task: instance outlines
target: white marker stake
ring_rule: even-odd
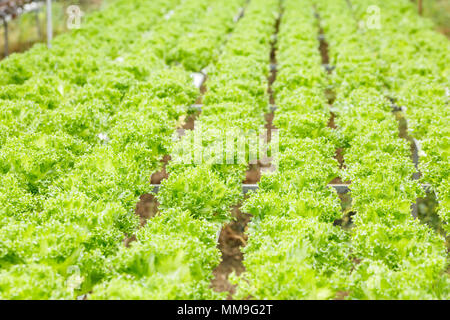
[[[53,35],[52,16],[52,2],[51,0],[47,0],[47,41],[48,48],[51,48],[51,43]]]

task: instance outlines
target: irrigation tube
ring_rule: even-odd
[[[202,112],[203,104],[194,104],[189,106],[189,109],[195,111]],[[272,112],[276,111],[278,107],[275,105],[269,105],[269,108],[271,112]]]
[[[330,188],[334,188],[338,194],[346,194],[351,192],[350,185],[346,184],[329,184],[328,187]],[[242,184],[242,192],[244,195],[252,191],[256,192],[260,187],[256,184]],[[416,220],[418,217],[418,210],[417,201],[411,205],[412,215]],[[425,193],[432,193],[434,192],[430,184],[422,184],[421,186]],[[151,187],[153,193],[157,194],[160,189],[160,184],[152,184]],[[217,235],[220,236],[220,233]]]
[[[338,194],[345,194],[350,192],[350,185],[348,184],[329,184],[328,187],[333,188],[335,189]],[[251,191],[257,191],[259,188],[257,184],[243,184],[242,187],[242,194],[246,194]],[[427,184],[422,184],[421,186],[423,190],[427,193],[429,193],[433,192],[431,185]],[[158,184],[152,184],[151,186],[153,194],[154,193],[158,193],[160,189],[160,185]]]

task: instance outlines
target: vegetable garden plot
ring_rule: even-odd
[[[426,20],[418,17],[410,1],[375,1],[382,11],[380,30],[369,29],[367,9],[373,1],[357,0],[212,0],[132,1],[114,0],[103,12],[95,13],[83,28],[56,38],[51,50],[39,45],[24,54],[14,55],[0,63],[0,299],[78,299],[215,299],[236,298],[273,299],[450,299],[447,250],[444,237],[413,217],[412,205],[426,193],[436,193],[441,229],[448,232],[449,212],[448,96],[450,47],[448,40],[434,33]],[[234,153],[230,159],[217,147],[215,135],[205,130],[219,128],[229,136],[236,128],[245,133],[268,129],[270,157],[258,158],[255,165],[249,154]],[[339,193],[351,192],[351,206],[343,213]],[[408,124],[402,131],[392,109],[397,107]],[[337,222],[351,217],[352,226],[343,228]],[[418,145],[415,161],[411,158],[411,141]],[[243,149],[251,154],[253,140],[247,140]],[[222,164],[209,161],[222,155]],[[202,143],[191,144],[202,133]],[[407,64],[419,56],[419,64]],[[207,74],[196,83],[196,75]],[[403,51],[393,49],[401,42]]]

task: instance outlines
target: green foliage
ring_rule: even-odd
[[[207,165],[187,168],[183,171],[176,171],[166,180],[162,182],[161,190],[158,194],[158,199],[161,209],[178,208],[189,211],[194,217],[204,219],[210,221],[219,221],[223,222],[230,219],[230,207],[238,202],[241,197],[241,189],[239,181],[231,181],[227,184],[220,175]]]
[[[50,51],[40,45],[21,55],[14,55],[0,64],[0,128],[0,181],[0,217],[1,225],[0,266],[5,275],[19,284],[26,281],[30,283],[22,293],[16,293],[17,288],[5,287],[4,298],[74,298],[50,277],[64,281],[72,277],[71,270],[78,268],[81,282],[73,294],[78,295],[91,291],[94,286],[111,274],[107,261],[120,254],[125,236],[131,236],[138,229],[138,219],[133,213],[139,196],[148,192],[150,175],[161,167],[160,158],[169,152],[172,135],[180,117],[195,100],[198,94],[188,70],[166,59],[166,54],[180,45],[180,40],[196,22],[193,16],[206,21],[221,10],[222,20],[231,21],[242,0],[231,2],[218,0],[212,5],[199,0],[177,1],[125,1],[117,0],[103,11],[88,16],[82,28],[56,38]],[[209,33],[201,48],[213,52],[232,26],[229,22]],[[49,271],[49,284],[55,292],[47,290],[32,292],[32,286],[38,284],[46,267]],[[237,191],[234,196],[212,203],[219,206],[219,216],[227,216],[224,203],[237,200]],[[211,271],[213,263],[198,262],[196,272],[204,267],[206,273]],[[210,253],[208,258],[217,261],[218,257],[215,246],[209,243]],[[23,270],[35,264],[40,270],[24,275]],[[209,292],[205,281],[198,285],[205,292]],[[194,243],[197,236],[194,232],[188,243]],[[189,56],[190,64],[201,58]],[[19,273],[13,270],[19,265],[24,266]],[[204,34],[198,27],[194,34]]]
[[[72,299],[86,293],[90,299],[225,299],[227,294],[214,292],[209,283],[221,259],[216,240],[223,225],[232,220],[231,208],[243,201],[242,210],[252,215],[244,255],[245,273],[230,278],[238,285],[235,298],[274,299],[332,299],[345,296],[349,299],[446,299],[450,297],[447,254],[443,238],[411,217],[411,203],[424,194],[419,183],[430,183],[439,201],[438,211],[447,232],[450,219],[449,102],[450,44],[432,30],[433,24],[417,16],[410,1],[353,0],[351,9],[345,1],[309,0],[187,0],[115,1],[104,10],[91,15],[82,28],[56,38],[51,51],[39,44],[24,54],[13,55],[0,64],[0,299]],[[237,129],[243,139],[263,128],[270,98],[271,53],[276,44],[277,76],[272,88],[276,106],[274,124],[280,131],[279,140],[272,141],[275,172],[265,171],[257,191],[244,198],[240,190],[251,158],[232,153],[234,164],[216,163],[214,157],[226,155],[218,147],[214,129],[230,137]],[[151,174],[161,169],[161,158],[169,153],[172,158],[157,198],[160,212],[142,225],[134,212],[139,196],[149,193]],[[192,130],[176,141],[176,127],[181,125],[200,92],[192,83],[191,72],[202,71],[208,74],[201,113]],[[393,101],[404,109],[410,135],[418,141],[422,180],[411,179],[416,170],[411,160],[409,143],[400,137],[398,122],[391,111]],[[345,231],[336,224],[343,215],[338,194],[327,185],[338,177],[351,183],[352,227]],[[324,29],[333,71],[328,75],[322,65],[317,34],[320,28]],[[366,25],[368,5],[380,6],[382,29],[372,30]],[[336,150],[343,147],[345,166],[340,167]],[[192,161],[176,162],[180,152]],[[277,19],[281,18],[277,38],[273,38]],[[198,134],[202,134],[202,142],[191,147]],[[245,15],[237,22],[239,10],[245,7]],[[245,151],[250,151],[253,141],[245,141]],[[327,101],[326,92],[336,95]]]
[[[344,289],[345,277],[351,267],[351,262],[349,258],[349,237],[344,231],[327,223],[320,222],[313,218],[288,218],[277,216],[271,216],[259,221],[258,219],[250,224],[249,233],[252,240],[244,250],[246,271],[240,279],[236,298],[242,298],[251,297],[255,299],[329,299],[334,297],[338,291]]]

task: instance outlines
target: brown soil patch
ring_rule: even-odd
[[[231,284],[228,280],[229,275],[234,271],[238,275],[244,272],[245,268],[242,262],[243,260],[243,254],[240,248],[245,246],[247,242],[247,236],[245,233],[247,225],[250,220],[251,216],[240,211],[238,207],[233,207],[233,215],[236,219],[236,220],[224,226],[220,234],[218,246],[222,253],[222,261],[219,265],[213,272],[214,277],[211,283],[213,289],[218,292],[229,292],[227,299],[232,299],[232,296],[235,292],[235,286]]]
[[[139,217],[140,223],[140,227],[145,226],[148,220],[152,218],[158,214],[158,209],[159,203],[156,197],[152,194],[145,194],[140,196],[140,199],[136,206],[135,210],[135,214]],[[128,247],[132,242],[136,241],[136,236],[132,235],[130,236],[126,235],[123,242],[124,246]]]
[[[168,174],[166,170],[167,163],[171,160],[171,157],[169,155],[165,155],[161,161],[163,164],[162,168],[160,171],[153,173],[150,179],[151,184],[160,184],[162,180],[166,179],[168,178]]]
[[[349,296],[349,292],[347,291],[340,291],[336,293],[336,296],[334,300],[345,300],[346,297]]]
[[[415,165],[416,171],[413,175],[412,179],[416,180],[420,179],[421,175],[419,168],[419,159],[418,150],[413,138],[409,135],[408,130],[407,121],[404,112],[400,110],[393,108],[393,113],[398,121],[399,133],[399,138],[404,139],[408,141],[410,145],[411,159]]]
[[[246,173],[246,178],[243,183],[246,184],[255,184],[259,182],[261,178],[261,166],[258,164],[251,164],[249,167],[249,168]]]

